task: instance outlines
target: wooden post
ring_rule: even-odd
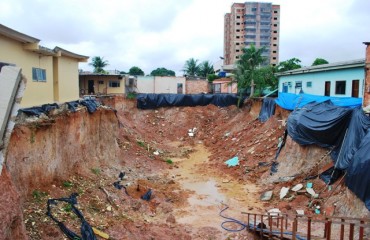
[[[272,217],[269,213],[269,237],[271,240],[272,236]]]
[[[326,239],[329,240],[331,239],[331,225],[332,223],[329,219],[326,223],[327,227],[326,228],[327,232],[326,233]]]
[[[247,214],[248,218],[247,222],[248,226],[248,230],[250,230],[250,213]]]
[[[341,219],[341,223],[340,234],[340,240],[344,240],[344,225],[345,219]]]
[[[307,224],[307,240],[311,240],[311,217],[308,217]]]
[[[282,215],[281,218],[280,232],[280,236],[282,240],[283,238],[284,233],[283,235],[284,228],[284,223],[283,225],[284,219],[284,215]]]
[[[350,229],[349,236],[349,240],[353,240],[354,236],[354,223],[350,223]]]
[[[293,227],[292,232],[292,240],[296,240],[296,236],[297,228],[296,229],[297,225],[297,218],[295,217],[293,222],[293,226],[292,229]]]
[[[260,218],[261,220],[260,225],[261,223],[260,230],[260,235],[262,240],[263,238],[263,216],[261,213]]]
[[[359,230],[359,240],[363,240],[364,234],[364,226],[363,228],[364,221],[362,220],[361,219],[360,224],[361,224]]]
[[[256,220],[257,222],[256,218],[256,214],[254,214],[254,232],[256,232]]]

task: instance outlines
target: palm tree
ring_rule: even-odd
[[[257,49],[253,44],[248,48],[243,48],[243,53],[240,58],[237,62],[237,66],[235,74],[235,78],[238,84],[238,89],[242,91],[240,91],[240,99],[244,90],[249,86],[251,87],[250,97],[254,96],[255,82],[256,72],[261,63],[265,62],[265,58],[261,55],[265,49],[264,47]]]
[[[208,61],[203,61],[199,66],[199,68],[198,75],[203,77],[207,77],[208,74],[212,74],[214,73],[214,69],[212,64]]]
[[[106,62],[103,57],[96,56],[92,58],[92,62],[88,64],[94,67],[94,73],[105,73],[105,70],[103,68],[109,65],[107,60]]]
[[[198,60],[193,59],[195,58],[191,58],[185,62],[184,68],[183,70],[186,75],[193,76],[197,76],[199,69]]]

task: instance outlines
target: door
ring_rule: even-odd
[[[94,80],[88,80],[88,93],[86,94],[94,94],[95,93],[94,90]]]
[[[359,97],[359,80],[352,80],[352,95],[350,96],[357,98]]]
[[[287,83],[283,83],[282,87],[282,91],[283,93],[287,93],[288,91],[288,84]]]
[[[331,82],[330,81],[326,81],[325,84],[325,91],[324,95],[326,96],[330,96],[330,94]]]

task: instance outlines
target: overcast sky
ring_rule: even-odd
[[[215,64],[223,54],[223,28],[224,14],[230,12],[231,4],[236,1],[226,0],[68,0],[0,0],[0,23],[21,32],[37,38],[41,40],[41,45],[51,48],[58,46],[79,54],[90,56],[101,56],[110,63],[106,70],[115,69],[127,72],[132,66],[138,66],[147,74],[159,67],[164,67],[180,74],[186,60],[192,57],[201,61],[208,60]],[[370,0],[286,0],[264,1],[260,2],[270,2],[281,5],[280,46],[280,62],[294,57],[299,58],[304,66],[310,65],[317,56],[333,62],[365,58],[365,48],[364,41],[370,41]],[[93,70],[87,63],[82,63],[79,67],[85,70]]]

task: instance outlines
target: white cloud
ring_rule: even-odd
[[[192,57],[201,61],[208,60],[215,63],[223,53],[223,22],[224,14],[230,11],[233,0],[110,0],[106,1],[90,0],[57,0],[53,1],[45,0],[28,1],[24,0],[1,0],[0,5],[0,23],[19,31],[42,40],[41,44],[51,48],[57,45],[80,54],[91,56],[101,56],[110,62],[109,68],[127,71],[132,65],[142,68],[146,74],[159,67],[164,67],[176,71],[179,75],[186,60]],[[365,48],[362,42],[370,40],[370,30],[368,32],[370,1],[366,0],[277,0],[272,3],[281,5],[280,61],[295,57],[301,59],[304,65],[310,65],[316,57],[323,57],[330,62],[360,58],[364,57]],[[92,69],[86,64],[80,64],[85,70]]]

